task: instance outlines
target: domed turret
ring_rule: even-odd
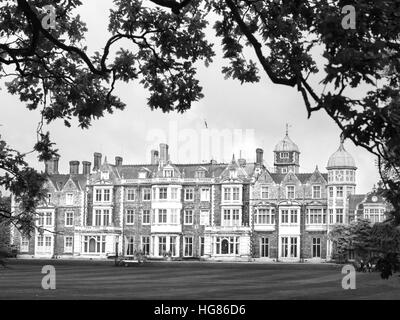
[[[274,152],[292,152],[292,151],[300,153],[298,146],[292,141],[288,135],[287,133],[286,135],[275,147]]]
[[[275,146],[274,153],[274,160],[275,172],[285,174],[290,171],[297,173],[299,172],[299,156],[300,152],[298,147],[290,138],[288,134],[288,124],[286,127],[286,134],[284,138]]]
[[[353,157],[345,149],[343,143],[343,139],[341,139],[340,145],[337,151],[330,156],[327,166],[328,174],[328,208],[330,217],[329,222],[330,224],[341,223],[349,223],[348,200],[348,196],[354,194],[355,194],[356,182],[356,170],[357,168]]]
[[[354,158],[351,155],[351,154],[346,151],[343,145],[343,142],[341,142],[338,150],[333,154],[331,156],[328,161],[327,168],[328,170],[333,169],[345,169],[349,168],[351,169],[355,169],[357,168],[355,164]]]

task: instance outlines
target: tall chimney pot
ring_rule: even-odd
[[[256,151],[256,163],[260,165],[264,164],[263,163],[263,149],[259,148],[257,148]]]
[[[79,174],[79,166],[80,162],[78,161],[71,161],[69,162],[70,166],[70,174]]]
[[[159,161],[159,152],[156,150],[151,150],[151,164],[154,165],[158,165]]]
[[[162,143],[161,145],[160,143],[160,162],[164,164],[169,160],[168,148],[169,148],[167,144]]]
[[[95,153],[94,154],[94,160],[93,171],[98,171],[100,169],[101,163],[102,154],[97,152]]]
[[[123,158],[119,156],[116,156],[115,159],[115,165],[118,166],[122,166],[123,162]]]
[[[58,170],[59,157],[53,157],[53,158],[45,162],[45,173],[50,174],[48,175],[57,174],[59,173]]]
[[[90,174],[91,170],[91,162],[87,161],[82,161],[83,170],[83,174],[86,175]]]

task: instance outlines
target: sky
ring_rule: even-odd
[[[171,113],[167,114],[157,111],[153,111],[146,105],[148,92],[137,83],[119,83],[115,92],[127,105],[124,111],[117,111],[93,122],[89,130],[80,129],[75,121],[72,128],[65,127],[59,120],[43,128],[50,131],[52,140],[56,142],[60,157],[59,173],[68,173],[70,160],[93,161],[93,152],[99,152],[106,156],[108,162],[113,163],[115,156],[122,156],[125,164],[149,163],[150,159],[150,150],[156,148],[159,143],[169,143],[172,162],[187,163],[195,163],[208,162],[212,159],[225,162],[230,161],[234,155],[254,162],[256,148],[262,148],[267,167],[273,167],[273,148],[285,136],[286,124],[289,124],[289,136],[300,148],[300,172],[313,172],[317,165],[321,172],[326,172],[326,165],[331,154],[338,150],[340,130],[324,111],[315,112],[308,120],[305,106],[301,96],[296,89],[273,84],[262,72],[260,83],[241,85],[239,81],[225,80],[221,70],[223,63],[221,57],[219,40],[214,44],[217,54],[211,67],[199,66],[198,77],[203,87],[204,98],[193,105],[191,109],[184,114]],[[29,111],[17,97],[9,94],[2,82],[0,88],[0,133],[12,147],[22,152],[30,151],[36,141],[36,128],[40,118],[38,111]],[[110,0],[102,0],[93,5],[93,1],[83,1],[84,5],[79,11],[88,28],[87,39],[89,50],[98,50],[102,48],[107,38],[107,21]],[[357,147],[350,141],[346,139],[345,148],[354,157],[357,167],[357,193],[368,193],[379,179],[374,157],[361,147]],[[30,154],[27,159],[30,165],[42,170],[45,164],[37,162],[36,155]]]

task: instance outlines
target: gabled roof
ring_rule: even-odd
[[[48,178],[54,186],[57,191],[61,191],[64,187],[67,182],[71,179],[71,180],[75,185],[77,189],[82,190],[83,188],[86,184],[87,179],[86,175],[80,174],[75,175],[77,174],[72,175],[68,174],[52,174],[54,175],[49,175]]]
[[[208,178],[216,177],[220,176],[227,166],[227,164],[194,163],[196,164],[170,164],[176,170],[178,170],[181,175],[184,173],[185,178],[196,178],[196,172],[200,169],[198,168],[203,168],[205,173],[205,177]],[[116,168],[118,172],[122,179],[137,179],[140,171],[146,170],[151,173],[150,177],[155,177],[159,169],[158,165],[141,164],[139,165],[123,165]]]

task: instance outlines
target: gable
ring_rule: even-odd
[[[301,184],[301,182],[293,172],[288,172],[290,173],[287,173],[282,182],[282,184]]]

